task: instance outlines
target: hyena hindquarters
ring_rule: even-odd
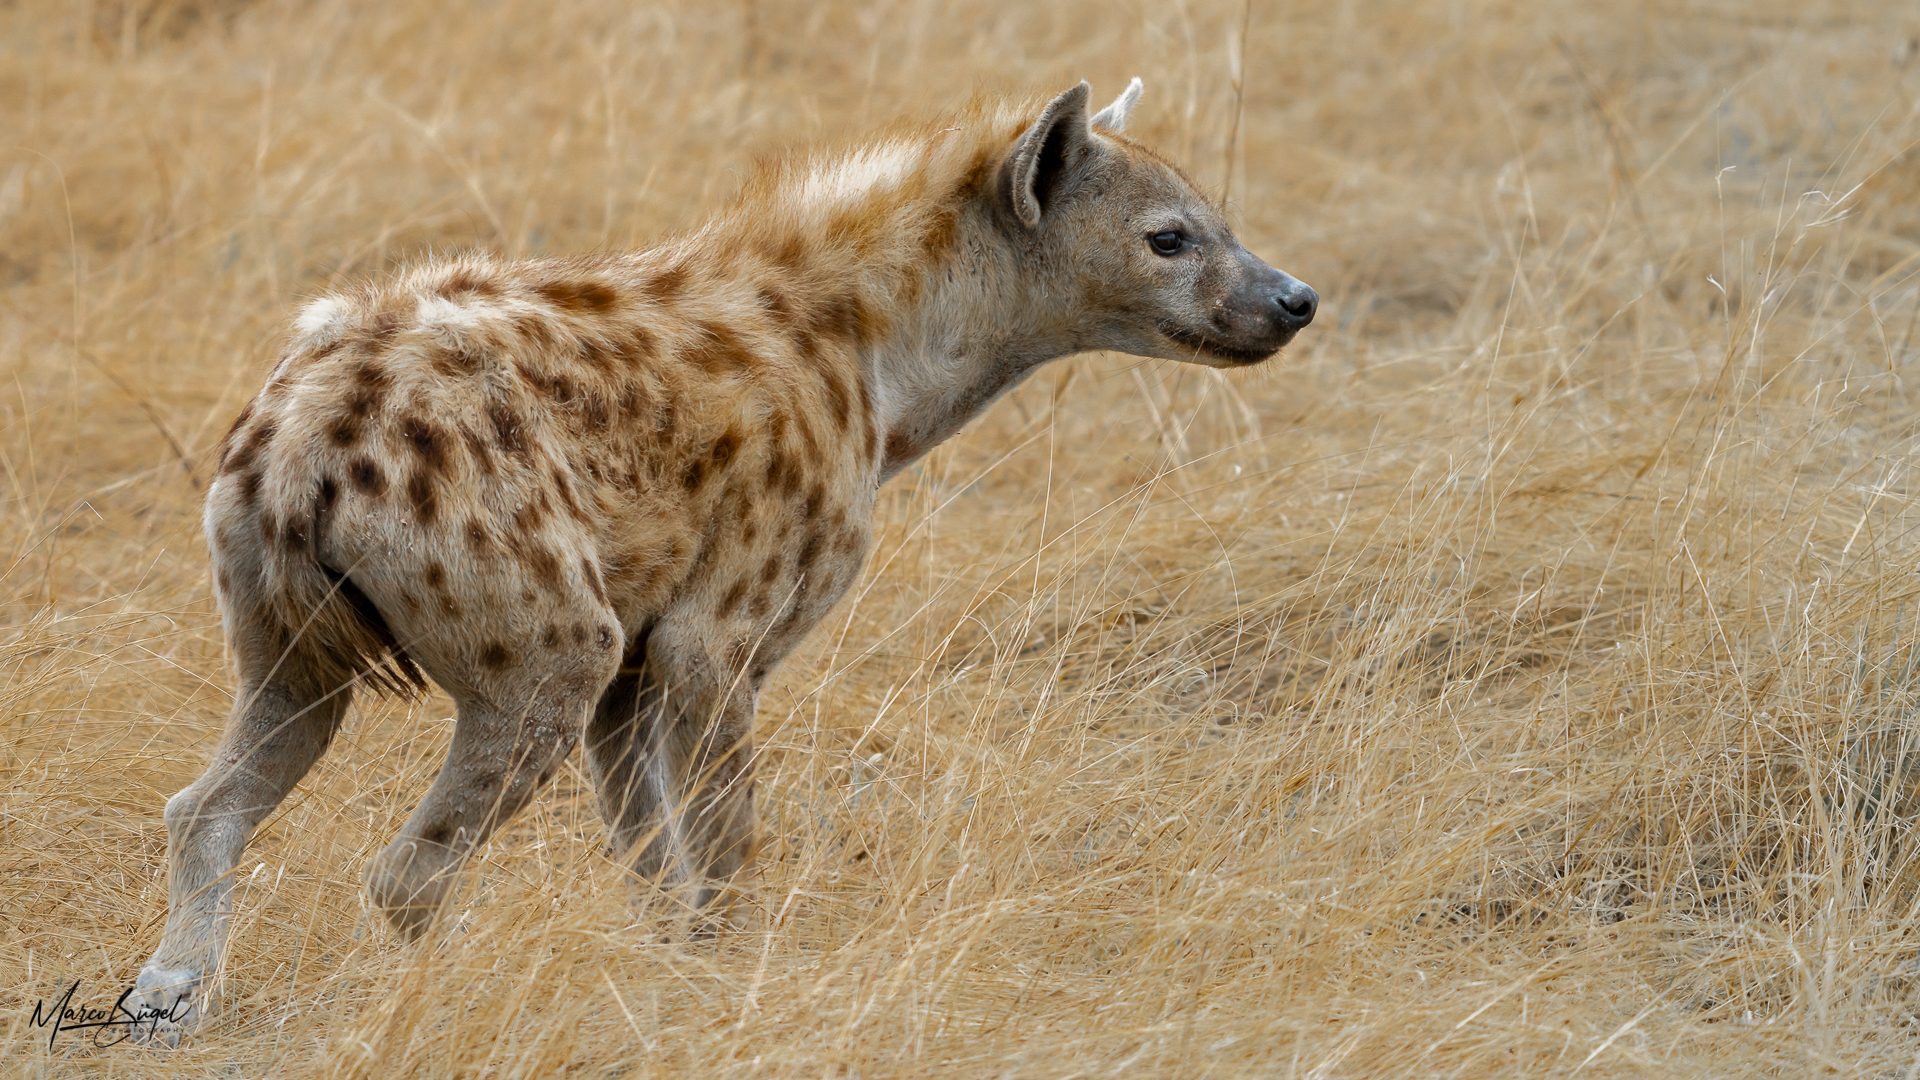
[[[452,749],[431,791],[369,873],[374,899],[409,933],[422,928],[444,886],[444,872],[519,807],[579,739],[580,719],[618,669],[624,632],[594,580],[596,548],[584,523],[560,511],[565,473],[542,474],[543,464],[559,462],[534,410],[512,409],[511,394],[494,414],[515,417],[513,452],[465,457],[437,416],[488,416],[397,365],[371,363],[367,344],[321,339],[296,350],[236,426],[207,502],[206,525],[218,601],[237,682],[235,705],[207,772],[167,802],[170,915],[159,948],[139,979],[142,989],[164,987],[197,1003],[225,944],[229,876],[248,837],[325,751],[358,683],[399,688],[419,684],[421,668],[454,697],[459,709]]]
[[[645,253],[592,260],[507,262],[477,257],[425,266],[383,289],[315,302],[300,318],[294,348],[230,435],[207,511],[217,588],[240,690],[208,771],[168,803],[170,911],[158,950],[140,975],[135,1007],[205,1006],[227,928],[227,881],[251,832],[325,750],[356,685],[403,686],[430,675],[457,703],[453,748],[427,796],[369,870],[371,894],[402,932],[420,934],[444,900],[451,874],[583,740],[616,853],[650,879],[691,886],[695,906],[707,906],[750,857],[753,835],[750,726],[765,677],[848,588],[866,554],[875,489],[1044,362],[1095,348],[1230,368],[1266,360],[1313,319],[1314,291],[1251,255],[1177,168],[1121,134],[1137,85],[1091,117],[1084,82],[1042,106],[995,102],[825,162],[773,164],[707,227]]]
[[[636,336],[676,356],[742,348],[705,322],[639,302],[626,334],[569,326],[563,305],[529,314],[471,312],[455,329],[432,319],[438,294],[479,272],[460,266],[435,268],[309,328],[230,434],[207,506],[207,537],[239,691],[223,742],[205,774],[168,803],[171,918],[140,986],[198,1000],[224,946],[227,878],[251,832],[323,753],[356,685],[406,689],[428,675],[457,702],[453,747],[427,796],[368,870],[371,897],[403,933],[417,936],[440,908],[453,871],[542,786],[583,735],[615,854],[652,881],[692,886],[691,908],[705,909],[750,857],[753,835],[750,723],[764,677],[851,583],[864,556],[880,445],[877,428],[855,417],[851,350],[831,342],[758,341],[755,377],[683,377],[634,352]],[[644,267],[611,261],[567,267],[644,293]]]

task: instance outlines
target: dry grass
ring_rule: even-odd
[[[1920,327],[1920,15],[1891,0],[1818,17],[1802,3],[1410,3],[1397,13],[1305,3],[854,4],[500,0],[444,24],[428,1],[26,0],[0,13],[0,1061],[25,1074],[646,1075],[1910,1075],[1920,1063],[1920,541],[1914,460]],[[197,773],[229,701],[196,517],[210,444],[259,381],[299,297],[433,247],[552,252],[634,244],[699,217],[760,149],[842,135],[983,88],[1051,89],[1086,74],[1104,94],[1147,75],[1140,128],[1231,195],[1249,245],[1320,288],[1324,317],[1280,363],[1230,377],[1101,355],[1052,368],[885,493],[878,553],[858,593],[779,675],[761,715],[767,842],[751,928],[708,944],[651,940],[636,928],[578,768],[486,851],[465,889],[466,930],[407,948],[366,911],[359,874],[423,790],[449,735],[448,703],[369,707],[250,849],[220,1019],[175,1054],[47,1041],[28,1014],[73,980],[102,1004],[130,982],[163,917],[161,801]]]

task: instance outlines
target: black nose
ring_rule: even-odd
[[[1297,280],[1290,280],[1274,293],[1273,300],[1277,313],[1277,321],[1289,330],[1297,330],[1310,324],[1317,309],[1317,295],[1311,287]]]

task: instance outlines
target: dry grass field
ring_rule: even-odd
[[[1152,0],[1001,2],[689,0],[25,0],[0,6],[0,1070],[28,1076],[1059,1076],[1914,1075],[1920,1067],[1920,142],[1920,14],[1908,3],[1421,1],[1398,5]],[[1139,73],[1148,87],[1133,126],[1224,197],[1249,247],[1319,288],[1322,318],[1274,363],[1232,375],[1098,354],[1053,366],[883,492],[878,549],[860,586],[772,684],[759,718],[765,841],[744,927],[710,941],[663,940],[637,921],[577,760],[463,879],[459,927],[404,946],[365,905],[360,874],[429,783],[452,727],[446,698],[358,706],[334,750],[262,830],[243,867],[220,1016],[171,1054],[33,1027],[36,1000],[113,1001],[155,942],[164,908],[162,800],[198,773],[231,700],[197,520],[213,443],[260,382],[302,297],[436,249],[550,253],[636,245],[697,220],[767,150],[830,141],[985,90],[1054,91],[1085,75],[1103,101]]]

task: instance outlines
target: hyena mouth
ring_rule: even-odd
[[[1162,322],[1158,327],[1159,332],[1171,341],[1209,357],[1244,365],[1257,363],[1271,357],[1292,339],[1293,333],[1288,331],[1272,344],[1254,348],[1248,348],[1231,345],[1199,332]]]

